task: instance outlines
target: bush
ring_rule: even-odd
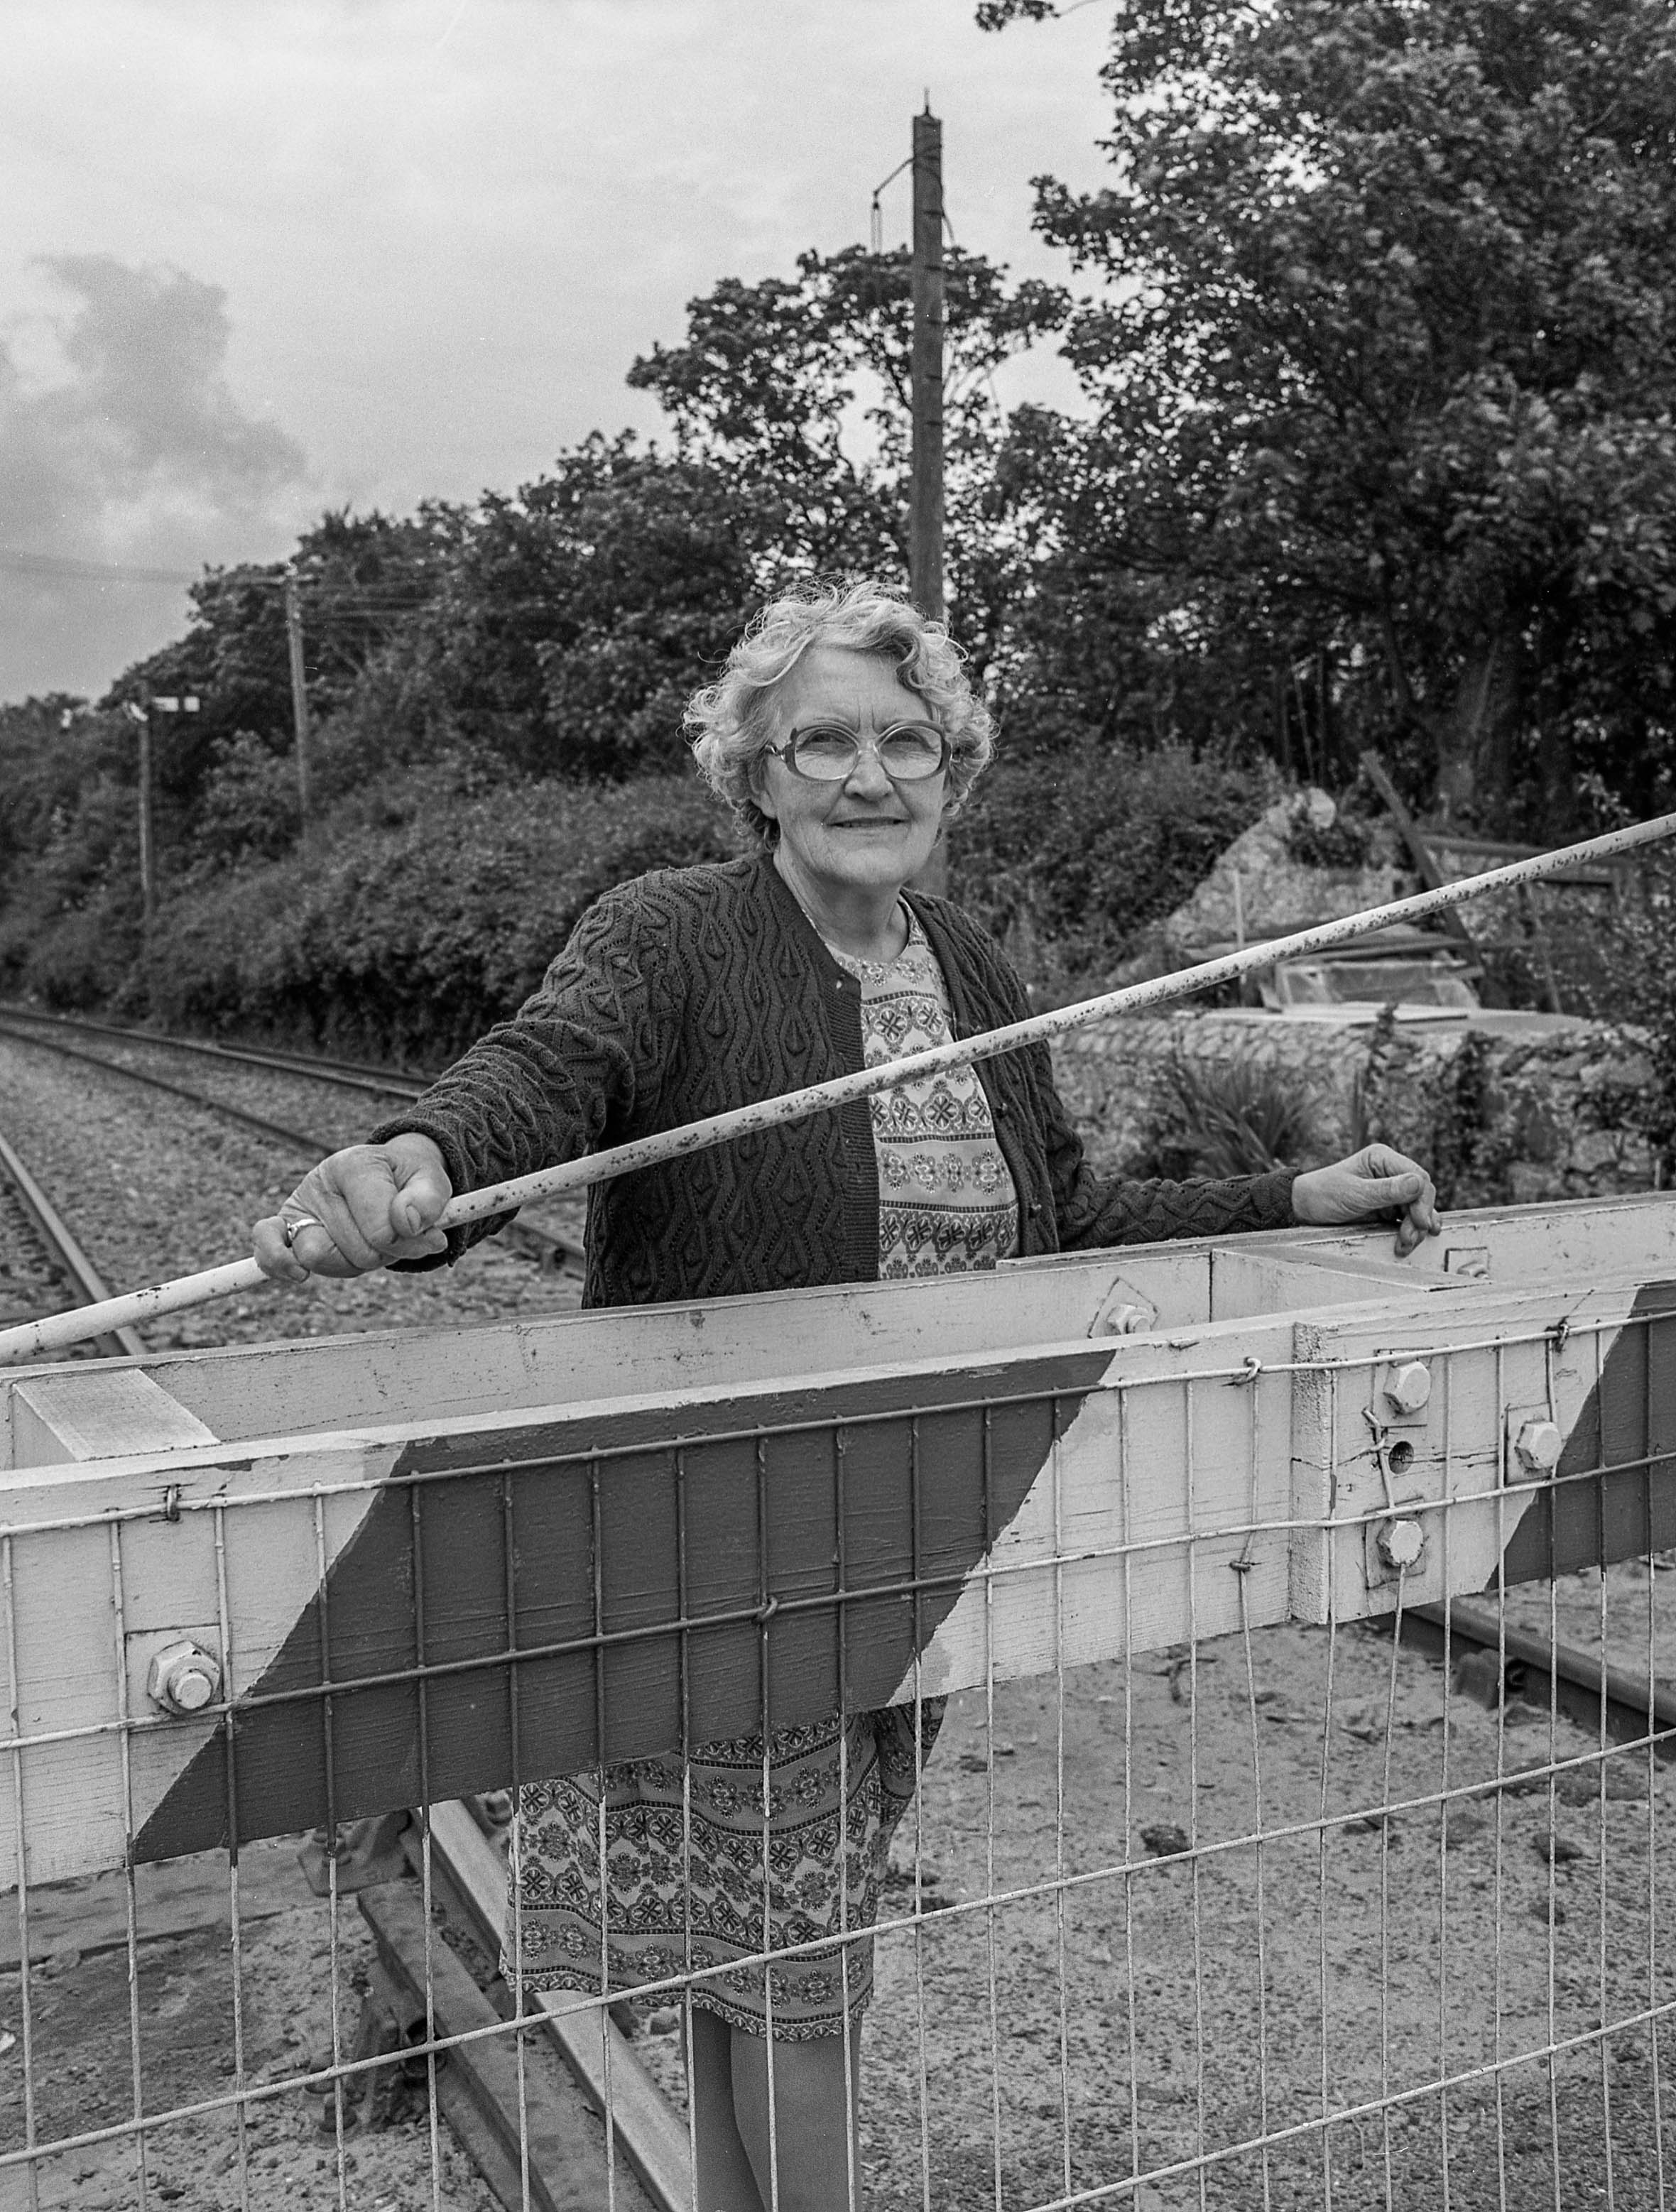
[[[725,817],[689,775],[593,787],[543,782],[434,807],[392,826],[359,828],[320,855],[253,867],[173,902],[161,916],[150,980],[150,1012],[168,1026],[266,1035],[313,1048],[382,1056],[422,1066],[443,1064],[529,994],[583,910],[607,888],[648,870],[725,857],[734,848]]]
[[[1079,744],[999,763],[981,782],[950,833],[954,894],[1004,941],[1027,981],[1042,1000],[1075,995],[1078,986],[1107,974],[1134,950],[1140,933],[1168,915],[1201,881],[1221,851],[1260,814],[1273,796],[1273,770],[1169,744],[1150,752],[1087,740]]]
[[[1643,859],[1640,878],[1641,896],[1619,910],[1609,935],[1609,956],[1614,988],[1612,1012],[1644,1030],[1651,1051],[1654,1079],[1635,1103],[1636,1122],[1653,1144],[1661,1188],[1676,1182],[1676,861],[1661,850]]]
[[[0,995],[27,994],[70,1010],[106,1005],[123,988],[142,947],[137,834],[133,793],[95,769],[88,775],[78,810],[53,809],[39,847],[9,867],[0,880]]]
[[[1139,1176],[1224,1178],[1266,1173],[1279,1168],[1302,1169],[1320,1164],[1321,1141],[1315,1103],[1291,1073],[1237,1058],[1206,1063],[1190,1060],[1177,1051],[1164,1065],[1155,1079],[1139,1153],[1126,1164],[1126,1172]]]
[[[278,751],[257,732],[241,729],[217,743],[193,827],[191,870],[197,876],[281,857],[295,846],[299,834],[301,810],[295,755]]]

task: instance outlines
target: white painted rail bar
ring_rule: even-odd
[[[1163,1004],[1234,979],[1282,957],[1301,957],[1394,924],[1419,921],[1484,896],[1676,836],[1676,813],[1543,854],[1153,979],[960,1041],[647,1137],[534,1174],[456,1196],[440,1218],[446,1227],[484,1219],[520,1206],[574,1193],[604,1181],[876,1094],[897,1085],[1063,1035],[1097,1020]],[[0,1332],[0,1365],[30,1359],[103,1334],[260,1286],[265,1279],[253,1260],[242,1260]]]

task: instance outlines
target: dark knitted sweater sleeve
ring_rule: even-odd
[[[636,903],[629,892],[604,896],[585,914],[537,989],[513,1018],[493,1027],[405,1110],[371,1133],[375,1144],[404,1131],[424,1133],[438,1145],[455,1191],[474,1189],[568,1161],[604,1144],[655,1094],[660,1074],[652,964],[645,957]],[[450,1261],[510,1216],[449,1232]]]

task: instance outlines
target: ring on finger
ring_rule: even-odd
[[[288,1251],[295,1249],[295,1237],[307,1227],[324,1227],[319,1218],[306,1212],[300,1212],[294,1215],[282,1215],[282,1237],[285,1249]]]

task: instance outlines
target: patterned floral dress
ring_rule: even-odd
[[[691,2001],[740,2028],[794,2041],[835,2032],[859,2018],[872,1994],[872,1928],[890,1842],[942,1723],[943,1700],[914,1707],[893,1707],[696,1747],[689,1758],[625,1762],[598,1774],[526,1784],[519,1792],[502,1970],[526,1990],[628,1990],[647,1983],[692,1973]],[[880,1278],[897,1279],[993,1267],[1017,1247],[1017,1202],[979,1078],[969,1067],[876,1096],[871,1105],[880,1185]],[[950,1041],[945,980],[917,920],[910,916],[908,942],[896,962],[876,964],[833,954],[861,983],[864,1050],[868,1066]],[[743,1960],[804,1945],[817,1947],[764,1970]]]

